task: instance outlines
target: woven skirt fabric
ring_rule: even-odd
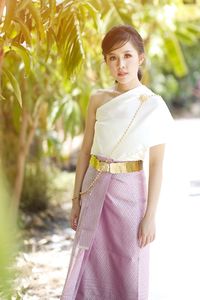
[[[81,210],[70,259],[68,271],[60,300],[148,300],[149,273],[149,244],[142,248],[139,247],[138,240],[138,230],[139,224],[145,212],[147,202],[146,183],[144,171],[136,171],[136,172],[113,174],[106,172],[102,173],[89,193],[82,196],[81,201]],[[97,173],[96,169],[89,165],[84,177],[82,188],[83,192],[87,188]],[[109,158],[98,156],[102,160]]]

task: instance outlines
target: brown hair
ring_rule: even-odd
[[[106,34],[102,41],[101,48],[102,46],[102,53],[104,57],[105,62],[106,60],[106,54],[107,54],[112,50],[114,50],[122,46],[129,41],[131,42],[138,53],[138,55],[144,53],[144,43],[142,38],[138,32],[130,25],[119,25],[111,28]],[[142,76],[141,70],[139,68],[138,73],[138,79],[141,80]]]

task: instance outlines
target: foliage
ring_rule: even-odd
[[[52,178],[47,170],[37,162],[33,164],[29,163],[26,167],[24,182],[21,198],[20,206],[22,210],[27,211],[36,212],[41,210],[45,210],[48,206],[48,203],[50,199],[51,193],[51,187],[52,189],[51,182]]]

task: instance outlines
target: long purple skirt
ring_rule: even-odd
[[[147,202],[146,183],[144,170],[134,172],[114,174],[107,172],[102,173],[89,193],[83,195],[81,199],[81,210],[72,250],[67,276],[60,300],[148,300],[149,271],[149,244],[142,248],[139,247],[138,240],[138,230],[139,224],[145,212]],[[81,190],[85,191],[95,176],[97,172],[93,167],[89,165],[84,177]],[[103,161],[106,157],[98,156]]]

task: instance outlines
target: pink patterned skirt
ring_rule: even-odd
[[[142,248],[139,247],[137,234],[139,224],[145,212],[147,202],[146,183],[145,175],[143,170],[134,172],[114,174],[107,172],[102,173],[89,193],[83,195],[81,199],[81,210],[78,225],[76,232],[67,275],[60,300],[148,300],[149,271],[149,244]],[[89,165],[84,177],[82,186],[82,190],[85,191],[97,173],[96,169]],[[98,156],[103,161],[106,157]]]

